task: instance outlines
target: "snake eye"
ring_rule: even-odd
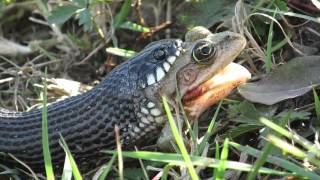
[[[194,48],[192,52],[192,56],[195,61],[199,63],[208,63],[208,62],[210,59],[215,53],[215,49],[212,44],[211,42],[207,41],[200,41],[202,42],[197,43]]]
[[[167,56],[167,51],[163,48],[157,48],[159,49],[155,49],[153,52],[153,57],[157,60],[162,60],[166,58]]]

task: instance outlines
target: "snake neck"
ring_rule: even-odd
[[[155,104],[148,100],[144,95],[143,91],[139,90],[136,85],[135,75],[130,75],[127,66],[123,66],[114,71],[97,86],[91,90],[81,95],[72,97],[50,104],[47,111],[48,121],[49,144],[53,163],[57,165],[61,165],[65,155],[59,144],[60,134],[64,137],[71,151],[79,162],[86,162],[92,157],[96,156],[100,150],[113,149],[115,144],[114,128],[116,124],[119,127],[121,136],[121,141],[125,148],[133,144],[137,145],[136,141],[144,139],[160,126],[156,123],[156,117],[160,116],[159,111]],[[0,111],[0,152],[10,153],[15,155],[16,157],[34,167],[43,165],[42,144],[42,109],[34,109],[27,112],[14,112],[3,110]]]

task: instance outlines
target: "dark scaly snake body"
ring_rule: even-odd
[[[162,118],[163,114],[144,112],[155,110],[159,112],[158,105],[147,99],[141,88],[149,85],[143,74],[154,69],[161,61],[152,62],[152,51],[161,45],[172,49],[168,53],[173,54],[176,50],[175,40],[159,42],[161,43],[150,47],[135,57],[114,70],[97,86],[93,89],[81,95],[69,98],[52,104],[48,106],[48,126],[50,150],[52,155],[52,160],[54,164],[61,165],[64,160],[65,154],[59,144],[60,132],[66,141],[77,162],[81,164],[95,164],[98,158],[94,158],[102,149],[113,149],[115,144],[114,128],[116,124],[120,127],[121,141],[126,148],[137,144],[142,141],[149,139],[156,133],[163,122]],[[0,152],[10,153],[14,155],[18,158],[32,167],[43,167],[43,161],[41,135],[41,109],[36,109],[29,112],[14,112],[0,111]]]
[[[66,99],[66,100],[53,104],[48,107],[48,125],[50,148],[54,163],[61,163],[64,159],[64,153],[58,143],[59,133],[64,137],[69,147],[78,159],[89,158],[100,150],[113,148],[114,142],[114,125],[117,124],[121,127],[124,124],[134,123],[135,117],[135,109],[132,92],[130,91],[134,85],[126,82],[123,77],[126,77],[125,68],[120,68],[97,87],[90,91],[82,95]],[[32,166],[37,165],[42,165],[43,161],[41,138],[41,110],[34,110],[30,112],[14,113],[0,113],[0,151],[13,153],[20,159]],[[140,101],[139,94],[136,94],[137,101]]]

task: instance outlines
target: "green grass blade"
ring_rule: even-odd
[[[259,157],[258,157],[254,165],[254,167],[253,169],[248,176],[247,180],[251,180],[255,179],[256,176],[260,167],[264,166],[263,165],[266,161],[268,156],[271,152],[274,147],[272,143],[268,142],[267,143],[263,148],[262,153],[263,154]],[[281,124],[279,125],[284,126],[289,121],[291,114],[292,113],[288,113],[288,115],[282,119]]]
[[[144,179],[146,180],[150,180],[150,179],[147,172],[146,168],[142,160],[140,159],[139,158],[139,163],[141,167],[142,173],[143,171]],[[138,150],[135,146],[135,150],[138,151]]]
[[[163,171],[161,178],[161,180],[167,180],[168,175],[169,171],[173,166],[174,168],[174,165],[168,164],[163,168],[163,169],[162,173]]]
[[[219,145],[219,144],[216,140],[215,145],[215,159],[219,159],[220,154]],[[214,173],[213,176],[214,174],[214,179],[216,179],[218,174],[218,168],[214,168],[214,172],[212,173]]]
[[[129,13],[130,8],[131,4],[131,0],[125,0],[121,7],[120,11],[117,14],[114,19],[113,26],[115,28],[116,28],[122,24],[126,19]]]
[[[286,38],[285,38],[272,47],[271,53],[275,53],[274,52],[279,50],[283,48],[283,46],[287,44],[288,43],[288,39]],[[293,34],[289,31],[287,35],[289,39],[290,38],[291,40],[292,35]]]
[[[179,105],[179,107],[181,110],[182,116],[183,114],[183,119],[186,125],[192,141],[194,146],[194,151],[196,151],[191,153],[196,153],[194,154],[199,155],[198,144],[197,146],[198,128],[198,121],[195,121],[193,125],[193,127],[191,127],[191,125],[187,115],[184,109],[184,107],[181,100],[182,100],[182,98],[179,92],[178,85],[176,83],[176,92],[178,92],[176,95],[176,98]]]
[[[65,159],[69,160],[69,162],[71,166],[73,175],[75,179],[76,180],[82,180],[82,177],[75,161],[67,145],[67,144],[64,139],[62,135],[60,133],[60,138],[59,143],[60,145],[64,150],[66,154],[66,156],[69,157]]]
[[[148,28],[135,23],[128,21],[125,22],[120,25],[120,28],[127,29],[139,32],[142,32],[146,33],[152,31]]]
[[[193,151],[195,152],[191,152],[195,155],[200,155],[198,143],[199,131],[199,125],[198,121],[193,122],[193,124],[191,128],[191,124],[190,124],[188,119],[185,119],[186,124],[188,124],[187,126],[189,134],[190,134],[191,139],[193,146]]]
[[[265,63],[266,67],[266,71],[268,74],[271,70],[272,66],[272,47],[273,33],[273,29],[274,21],[271,20],[268,34],[267,47],[266,52]],[[275,12],[273,15],[273,19],[275,16]]]
[[[185,146],[182,138],[179,132],[172,115],[166,98],[165,96],[162,96],[162,99],[165,111],[168,118],[169,123],[174,137],[181,153],[184,159],[190,175],[192,179],[196,180],[199,179],[199,178],[193,166],[191,161],[187,150]]]
[[[320,179],[320,176],[313,172],[303,167],[301,167],[285,159],[272,156],[269,155],[267,159],[265,160],[269,163],[274,164],[282,168],[295,173],[296,175],[308,177],[310,179]],[[247,146],[243,146],[239,144],[234,142],[230,142],[229,144],[244,153],[248,154],[257,158],[261,156],[262,154],[262,152],[254,148]]]
[[[307,157],[307,154],[305,152],[298,148],[277,137],[273,135],[269,135],[268,134],[267,139],[276,146],[280,148],[284,153],[288,153],[293,155],[297,157],[298,158],[302,159]]]
[[[8,155],[15,161],[17,162],[25,168],[31,173],[33,179],[38,180],[39,180],[39,179],[35,172],[24,162],[20,160],[13,155],[9,153]]]
[[[71,180],[72,178],[72,168],[70,162],[70,160],[69,160],[67,155],[65,155],[65,159],[64,163],[63,172],[61,178],[61,180]]]
[[[46,175],[48,180],[53,180],[55,179],[52,164],[50,151],[49,146],[48,126],[47,106],[47,70],[45,70],[45,79],[43,83],[44,83],[44,89],[42,95],[43,104],[42,111],[42,142],[43,154],[44,158]]]
[[[312,17],[310,16],[297,13],[291,12],[279,11],[278,9],[277,11],[272,9],[262,8],[256,8],[262,11],[274,13],[283,15],[288,16],[300,18],[311,21],[318,23],[320,23],[320,20],[317,18]]]
[[[280,126],[265,118],[260,118],[260,122],[262,123],[273,130],[280,134],[289,138],[290,138],[291,132],[288,131]]]
[[[262,153],[260,157],[259,156],[255,164],[254,165],[253,169],[248,176],[247,180],[251,180],[255,179],[256,176],[260,168],[261,167],[262,167],[271,151],[274,147],[273,144],[272,144],[268,142],[264,147],[262,151]]]
[[[110,48],[106,48],[106,52],[111,54],[127,58],[134,57],[132,56],[136,55],[136,52],[134,51],[123,49],[119,48],[109,47]]]
[[[318,121],[317,125],[318,124],[319,126],[320,122],[320,100],[318,95],[317,94],[316,90],[313,88],[314,99],[315,103],[315,108],[316,114]]]
[[[39,45],[35,45],[35,49],[36,47],[38,51],[39,50],[41,54],[42,54],[47,57],[52,61],[54,61],[58,59],[55,55],[54,53],[50,52],[43,48]]]
[[[117,155],[115,152],[112,157],[106,165],[102,167],[102,172],[98,179],[99,180],[105,180],[111,169]]]
[[[43,0],[35,0],[35,2],[36,2],[39,9],[43,12],[45,16],[48,16],[49,12],[49,11],[48,7],[47,2],[46,2]]]
[[[223,180],[224,178],[224,176],[226,168],[226,163],[228,156],[228,150],[229,140],[227,137],[224,142],[223,148],[222,148],[220,161],[217,173],[216,180]]]
[[[10,177],[11,178],[16,180],[20,180],[22,179],[18,176],[19,172],[17,170],[8,168],[7,166],[0,164],[0,175],[9,175]],[[36,179],[38,180],[37,176]]]
[[[319,160],[314,157],[315,156],[304,151],[299,148],[288,143],[287,142],[287,141],[281,139],[273,135],[269,135],[268,134],[267,139],[276,146],[280,148],[283,152],[288,153],[296,157],[301,159],[302,160],[306,160],[315,165],[318,167],[320,167],[320,160]]]
[[[278,133],[298,143],[305,148],[310,152],[314,153],[316,156],[320,157],[320,149],[316,146],[314,145],[306,139],[302,137],[296,133],[294,132],[290,132],[287,130],[276,124],[265,118],[260,118],[260,122],[267,126],[268,127],[272,129]]]
[[[214,115],[211,120],[207,130],[200,144],[199,145],[199,153],[200,155],[203,151],[205,147],[206,143],[208,143],[209,138],[211,137],[214,132],[214,131],[216,128],[216,119],[220,110],[221,106],[223,101],[219,101],[221,102],[219,103],[217,108],[214,114]]]
[[[169,163],[176,166],[186,167],[186,164],[184,159],[182,155],[181,154],[171,153],[152,152],[144,151],[134,151],[136,152],[123,151],[123,156],[128,157],[139,159],[143,159],[145,160],[161,162],[165,163]],[[218,168],[220,165],[220,160],[212,158],[196,156],[190,156],[190,159],[193,166],[197,166],[213,168]],[[226,169],[231,169],[241,171],[249,172],[253,166],[249,164],[233,161],[228,160],[225,164]],[[259,173],[264,174],[270,174],[282,176],[293,176],[297,174],[295,173],[290,173],[283,171],[274,170],[269,168],[268,168],[263,167],[259,169]],[[102,151],[109,154],[113,154],[117,151]]]
[[[72,178],[72,168],[70,162],[70,161],[67,155],[65,155],[65,159],[64,163],[63,172],[61,178],[61,180],[71,180]]]

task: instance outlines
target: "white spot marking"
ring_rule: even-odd
[[[143,128],[145,125],[144,123],[139,123],[139,127]]]
[[[147,117],[148,121],[150,122],[154,122],[154,117],[150,115],[148,116]]]
[[[161,112],[158,108],[153,108],[155,109],[151,109],[151,114],[154,116],[158,116],[162,113]]]
[[[139,131],[140,133],[140,129],[137,127],[135,127],[134,130],[134,132],[138,133]]]
[[[178,39],[179,40],[176,40],[178,48],[179,46],[180,48],[182,44],[182,40]]]
[[[134,133],[136,132],[130,131],[130,135],[131,137],[135,137],[136,134]]]
[[[142,114],[138,112],[137,115],[137,117],[141,118],[142,116]]]
[[[150,123],[146,117],[142,117],[141,120],[143,123],[148,124]]]
[[[168,62],[164,62],[163,65],[164,68],[166,72],[168,72],[170,68],[170,64]]]
[[[165,74],[164,70],[160,67],[159,66],[156,70],[157,81],[160,81],[165,75]]]
[[[180,56],[180,50],[177,50],[175,53],[175,54],[177,57]]]
[[[148,109],[147,109],[143,107],[141,107],[141,112],[144,114],[148,115],[149,113]]]
[[[156,117],[155,120],[156,122],[160,124],[164,122],[164,119],[161,115],[160,117]]]
[[[152,102],[148,102],[147,106],[148,108],[152,108],[156,105]]]
[[[156,83],[155,78],[153,74],[149,74],[147,77],[147,81],[148,85],[151,85],[155,83],[155,81]]]
[[[176,58],[175,56],[172,56],[168,57],[167,61],[171,64],[173,64],[175,62]]]

